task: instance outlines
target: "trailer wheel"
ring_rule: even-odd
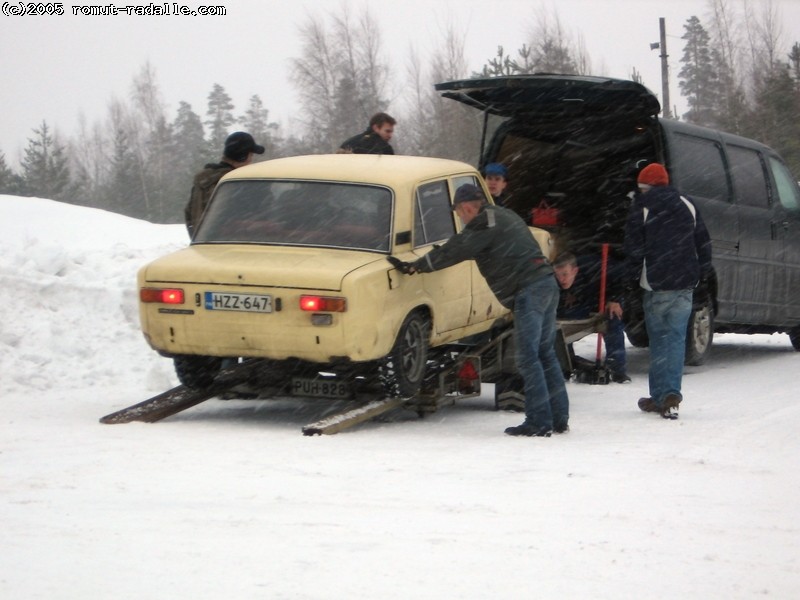
[[[417,394],[421,386],[426,370],[430,324],[429,319],[419,312],[414,312],[407,317],[402,326],[390,354],[382,359],[379,364],[379,376],[383,392],[389,397],[409,397]]]
[[[201,389],[210,387],[221,368],[222,359],[217,357],[190,355],[179,355],[174,357],[174,364],[176,373],[181,384],[192,389]]]

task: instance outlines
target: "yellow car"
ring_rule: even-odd
[[[226,358],[251,357],[269,358],[294,392],[303,395],[345,396],[351,392],[346,385],[318,385],[318,372],[365,377],[379,374],[386,393],[407,396],[418,392],[431,350],[482,332],[509,318],[508,311],[499,304],[472,260],[438,272],[409,277],[399,274],[386,259],[389,254],[406,261],[415,260],[456,233],[462,225],[451,209],[454,190],[467,182],[485,189],[480,173],[465,163],[434,158],[337,154],[276,159],[237,169],[222,178],[189,246],[144,266],[138,274],[141,325],[148,343],[164,356],[173,357],[180,382],[191,387],[209,386]],[[537,229],[538,241],[549,255],[548,233]]]

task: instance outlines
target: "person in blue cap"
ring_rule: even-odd
[[[509,196],[506,191],[508,183],[508,169],[503,163],[488,163],[484,170],[484,179],[496,205],[503,206],[507,206]]]

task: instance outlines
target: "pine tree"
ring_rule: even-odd
[[[15,175],[6,162],[4,153],[0,150],[0,194],[8,194],[13,195],[18,192],[18,182]]]
[[[22,160],[22,193],[26,196],[35,196],[58,200],[66,200],[69,193],[69,180],[68,160],[65,149],[50,133],[47,123],[43,121],[41,128],[33,130],[36,137],[28,138],[28,145],[24,150],[24,156]]]
[[[679,73],[679,87],[690,108],[688,112],[683,115],[684,119],[693,123],[708,126],[715,126],[718,120],[715,107],[719,106],[719,96],[718,92],[720,84],[712,62],[712,54],[709,45],[710,39],[709,35],[696,16],[692,16],[683,27],[685,31],[682,39],[686,41],[681,61],[683,65]]]
[[[248,107],[243,116],[238,120],[244,130],[253,136],[257,143],[265,147],[265,153],[262,155],[254,155],[254,162],[265,160],[276,157],[277,151],[277,146],[279,142],[278,135],[278,124],[269,122],[269,111],[265,108],[261,99],[258,95],[252,95],[249,101]]]
[[[790,63],[791,74],[795,84],[795,88],[800,92],[800,43],[795,42],[788,56]]]
[[[214,155],[221,155],[226,137],[230,134],[229,128],[237,121],[233,115],[234,105],[230,97],[226,92],[223,86],[219,84],[214,84],[212,90],[208,96],[207,118],[204,123],[208,126],[209,136],[207,143],[210,152]]]
[[[204,130],[201,118],[192,109],[191,105],[186,102],[180,101],[176,117],[172,124],[173,136],[170,154],[173,159],[173,165],[172,178],[175,185],[174,198],[170,215],[165,216],[165,222],[183,222],[183,209],[189,198],[194,175],[206,164],[219,159],[221,155],[221,149],[217,148],[213,154],[209,153],[204,137]]]

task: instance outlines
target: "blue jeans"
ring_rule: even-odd
[[[538,429],[567,426],[569,416],[569,402],[563,374],[555,352],[556,324],[556,312],[559,296],[559,286],[553,276],[546,276],[522,288],[515,297],[513,311],[515,324],[514,335],[516,350],[515,356],[517,368],[524,381],[526,424]]]
[[[692,289],[672,291],[644,291],[643,304],[650,351],[649,386],[650,396],[658,406],[662,405],[666,394],[681,394],[681,386],[685,353],[686,332],[692,309]]]
[[[624,324],[621,318],[607,317],[606,322],[606,332],[603,339],[605,344],[607,365],[612,372],[622,374],[626,373],[626,356],[624,330]]]

